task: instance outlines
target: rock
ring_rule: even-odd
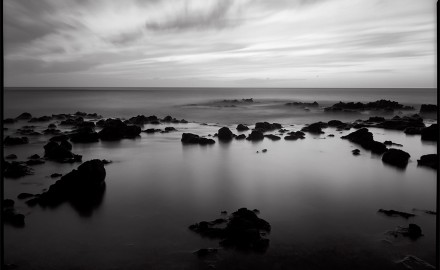
[[[151,129],[147,129],[141,132],[144,132],[148,134],[157,133],[155,132],[160,132],[163,130],[159,129],[149,128]]]
[[[320,105],[315,101],[313,102],[289,102],[284,104],[287,106],[300,106],[305,107],[303,106],[310,107],[316,107]]]
[[[388,146],[392,146],[393,145],[402,147],[403,145],[402,144],[398,144],[388,140],[386,141],[384,141],[384,145]]]
[[[158,122],[159,119],[155,115],[146,117],[147,116],[142,115],[138,115],[138,116],[130,118],[128,121],[130,123],[136,125],[142,125],[154,122]],[[165,117],[164,121],[167,122],[170,122],[172,118],[171,119],[171,116],[168,116],[166,117]],[[165,120],[169,117],[169,120]]]
[[[29,156],[28,159],[40,159],[41,157],[37,154],[36,154]]]
[[[10,163],[5,161],[4,160],[2,164],[3,170],[3,176],[6,178],[19,178],[24,176],[33,174],[33,170],[29,167],[19,162],[14,161]]]
[[[74,132],[69,135],[70,140],[75,143],[88,143],[97,142],[99,141],[99,137],[98,133],[96,133],[92,127],[83,127],[73,131]]]
[[[406,129],[405,127],[404,133],[410,135],[420,135],[422,131],[423,128],[417,127],[407,127]]]
[[[242,124],[237,124],[239,125],[235,128],[239,131],[244,131],[249,130],[249,126],[248,128],[247,126]]]
[[[177,131],[177,129],[173,127],[165,127],[165,132],[168,132]]]
[[[407,236],[411,238],[416,239],[420,237],[421,236],[423,236],[421,228],[418,225],[414,224],[409,224],[408,228],[404,228],[401,232],[404,236]]]
[[[115,140],[119,140],[125,138],[134,138],[140,135],[141,129],[139,126],[131,125],[127,125],[120,120],[116,119],[107,119],[105,126],[102,130],[98,133],[101,140],[110,141]]]
[[[373,134],[370,132],[365,128],[361,128],[356,131],[349,134],[340,138],[345,139],[347,139],[352,142],[360,145],[364,148],[373,152],[374,153],[381,154],[387,151],[387,147],[382,143],[378,142],[373,139]]]
[[[336,135],[332,134],[329,134],[326,136],[330,137],[334,137]]]
[[[19,115],[19,116],[14,119],[18,120],[28,120],[32,118],[32,115],[29,113],[25,112]]]
[[[60,125],[64,125],[79,126],[83,121],[84,123],[84,121],[83,117],[78,117],[74,118],[69,118],[60,122]]]
[[[234,135],[230,129],[226,127],[223,127],[218,130],[218,137],[220,141],[231,141],[233,139]]]
[[[295,131],[297,132],[289,132],[287,136],[284,137],[285,140],[291,140],[304,139],[305,137],[305,133],[304,133],[300,131]]]
[[[437,113],[438,111],[437,105],[431,104],[422,104],[420,109],[420,113]]]
[[[438,162],[439,164],[438,155],[436,154],[429,154],[427,155],[423,155],[418,161],[417,159],[418,166],[424,166],[432,168],[437,170],[438,168]]]
[[[236,140],[241,140],[246,139],[246,135],[245,134],[241,134],[235,137]]]
[[[318,122],[317,123],[313,123],[307,126],[302,128],[301,131],[307,132],[315,134],[323,134],[322,128],[324,128],[328,127],[328,123]]]
[[[64,202],[68,201],[76,209],[81,213],[85,215],[90,215],[94,207],[100,204],[105,188],[105,183],[106,171],[101,160],[95,159],[84,162],[76,169],[61,177],[61,179],[55,182],[55,184],[51,185],[47,191],[39,195],[37,200],[39,205],[55,207]]]
[[[346,124],[341,121],[337,120],[331,120],[328,123],[327,122],[328,126],[332,127],[336,127],[345,125]]]
[[[375,126],[381,128],[385,129],[400,130],[404,130],[411,127],[421,128],[425,127],[423,120],[419,115],[416,114],[412,116],[405,116],[401,118],[397,119],[392,119],[383,121]]]
[[[267,152],[267,149],[263,149],[262,152],[265,153]]]
[[[356,156],[359,155],[360,155],[360,150],[358,149],[354,149],[353,151],[352,149],[352,154]]]
[[[436,270],[435,266],[434,266],[423,260],[415,256],[411,255],[406,255],[403,259],[396,262],[397,265],[401,266],[402,269],[409,270]]]
[[[386,151],[382,157],[382,161],[387,164],[401,168],[406,168],[410,156],[407,152],[403,151],[404,150],[390,148]]]
[[[257,130],[263,133],[269,131],[275,130],[277,129],[281,129],[282,127],[282,125],[278,123],[273,123],[271,124],[267,122],[259,122],[255,124],[255,130]]]
[[[365,104],[360,102],[354,103],[355,102],[351,102],[343,103],[345,102],[340,102],[324,109],[327,111],[348,111],[346,110],[353,111],[374,110],[378,110],[393,111],[398,109],[403,110],[413,110],[414,108],[410,106],[405,106],[394,101],[386,100],[377,100],[379,101],[369,102]]]
[[[16,120],[11,118],[7,118],[3,120],[3,124],[12,124],[16,122]]]
[[[45,152],[45,157],[51,160],[57,161],[60,162],[81,162],[82,156],[73,154],[70,150],[71,145],[66,141],[61,141],[60,145],[57,142],[51,141],[44,146]]]
[[[421,134],[421,138],[422,140],[431,141],[438,141],[439,134],[438,129],[438,124],[433,124],[430,126],[422,129]]]
[[[10,154],[5,157],[7,159],[17,159],[17,155],[13,154]]]
[[[55,129],[57,126],[54,124],[52,123],[48,125],[48,128],[51,129]]]
[[[190,133],[183,133],[182,135],[181,142],[184,144],[198,144],[202,145],[213,144],[216,142],[212,139],[200,137],[198,135]]]
[[[2,205],[2,207],[13,207],[15,204],[14,200],[10,199],[4,199]]]
[[[107,165],[113,162],[110,160],[102,159],[104,160],[101,160],[104,165]]]
[[[45,134],[49,134],[56,135],[61,133],[61,131],[57,129],[47,129],[42,132]]]
[[[69,140],[69,137],[66,135],[58,135],[56,136],[55,136],[49,139],[49,141],[58,142],[65,141]]]
[[[16,197],[19,199],[27,199],[35,196],[33,195],[35,194],[25,193],[21,193]]]
[[[4,199],[2,205],[2,222],[10,224],[16,227],[23,227],[25,224],[24,219],[24,215],[17,213],[18,212],[14,209],[14,205],[15,203],[13,200],[9,199]]]
[[[259,141],[264,139],[264,136],[262,132],[258,130],[253,130],[248,136],[246,139],[246,140],[255,141]]]
[[[383,117],[373,116],[375,117],[371,117],[366,121],[369,122],[384,122],[385,120],[385,118]]]
[[[276,141],[281,139],[281,137],[271,134],[267,134],[269,135],[265,135],[263,136],[273,141]]]
[[[270,224],[266,221],[257,217],[256,213],[245,208],[242,208],[232,214],[227,221],[226,226],[219,227],[217,221],[209,222],[203,221],[189,226],[189,229],[203,236],[221,239],[220,245],[227,247],[234,247],[240,249],[256,251],[264,251],[268,248],[269,240],[261,237],[265,232],[270,232],[271,228]]]
[[[62,176],[63,175],[58,173],[54,173],[49,176],[52,178],[57,178]]]
[[[25,162],[27,164],[25,165],[31,166],[36,165],[43,164],[46,162],[42,159],[31,159]]]
[[[382,213],[388,216],[400,216],[407,219],[416,215],[414,214],[403,212],[398,211],[394,210],[389,210],[379,209],[378,212]]]
[[[29,143],[29,139],[26,137],[12,137],[8,136],[4,139],[3,143],[4,145],[9,146],[16,145],[27,144]]]

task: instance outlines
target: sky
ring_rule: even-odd
[[[424,87],[435,88],[437,83],[436,70],[436,1],[430,0],[143,0],[3,0],[4,62],[4,83],[6,87],[290,87],[294,88],[383,87]]]

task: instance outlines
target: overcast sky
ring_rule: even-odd
[[[156,87],[334,87],[436,87],[436,1],[432,0],[37,0],[4,0],[3,28],[4,32],[4,69],[5,86],[58,87],[107,87],[111,86]]]

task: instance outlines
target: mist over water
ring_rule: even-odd
[[[183,145],[180,140],[183,131],[202,135],[215,134],[221,126],[228,126],[235,134],[237,123],[254,124],[261,121],[279,122],[291,131],[298,131],[307,123],[337,119],[344,121],[369,118],[368,114],[329,114],[317,109],[306,110],[285,106],[285,102],[318,102],[322,108],[340,101],[368,102],[386,98],[416,107],[415,114],[422,103],[436,104],[436,89],[267,89],[160,89],[145,91],[110,91],[106,90],[78,91],[69,90],[59,91],[5,91],[5,117],[15,117],[25,111],[37,116],[82,111],[101,114],[105,117],[131,117],[140,114],[185,118],[189,124],[170,124],[179,131],[163,134],[142,134],[138,139],[73,145],[73,153],[83,155],[83,161],[95,158],[113,160],[106,168],[106,190],[101,203],[88,218],[66,203],[54,209],[28,206],[16,197],[20,192],[40,193],[56,181],[48,176],[54,172],[66,174],[79,164],[60,164],[48,161],[43,165],[34,166],[35,174],[18,179],[4,179],[5,197],[16,200],[16,208],[26,215],[26,228],[5,227],[5,260],[26,269],[63,269],[67,261],[72,269],[209,269],[212,263],[218,269],[270,269],[285,265],[308,269],[323,269],[330,266],[344,269],[395,269],[395,261],[412,254],[435,265],[435,216],[415,210],[416,218],[388,217],[376,212],[380,208],[411,212],[415,209],[436,210],[436,170],[416,166],[420,155],[437,153],[437,143],[422,142],[419,135],[409,136],[400,131],[369,128],[377,141],[389,140],[403,145],[402,149],[411,155],[410,162],[404,171],[382,163],[381,157],[339,138],[351,132],[327,128],[322,136],[307,134],[303,141],[273,141],[266,139],[260,142],[235,141],[207,146]],[[220,211],[226,210],[230,213],[242,207],[261,210],[259,216],[271,223],[270,246],[265,254],[243,253],[233,250],[221,250],[215,258],[203,261],[192,254],[197,248],[218,247],[218,241],[201,237],[187,229],[189,225],[204,220],[213,220],[220,217]],[[43,147],[51,136],[30,137],[29,145],[4,147],[4,155],[16,153],[20,161],[33,154],[44,155]],[[424,236],[415,241],[400,237],[392,238],[386,232],[415,222],[422,228]],[[236,107],[223,107],[221,101],[254,97],[253,104],[241,104]],[[16,135],[15,130],[28,122],[9,124],[5,135]],[[142,130],[149,128],[164,128],[169,125],[143,125]],[[48,123],[37,123],[36,131],[44,130]],[[361,156],[353,156],[351,150],[361,148]],[[434,123],[437,119],[425,119],[426,123]]]

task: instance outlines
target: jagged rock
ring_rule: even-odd
[[[436,154],[429,154],[427,155],[423,155],[418,161],[417,159],[418,166],[424,166],[432,168],[437,170],[438,168],[438,162],[439,164],[438,155]]]
[[[218,130],[218,137],[220,141],[229,141],[233,139],[234,135],[230,129],[226,127],[223,127]]]
[[[264,136],[262,132],[258,130],[253,130],[248,136],[246,139],[246,140],[255,141],[259,141],[264,139]]]
[[[422,104],[420,109],[420,113],[437,113],[438,111],[437,105],[431,104]]]
[[[378,142],[373,139],[373,134],[366,129],[366,128],[362,128],[345,136],[340,137],[343,139],[347,139],[352,142],[360,145],[364,148],[368,150],[370,150],[374,153],[381,154],[387,151],[387,147],[382,143]]]
[[[98,133],[101,140],[111,141],[112,140],[119,140],[125,138],[134,138],[140,135],[141,129],[139,126],[131,125],[127,125],[120,120],[116,119],[107,119],[104,128]]]
[[[27,144],[29,143],[29,139],[26,137],[12,137],[8,136],[4,139],[3,144],[9,146],[16,145]]]
[[[316,122],[318,123],[313,123],[307,126],[302,128],[301,131],[307,132],[315,134],[320,134],[325,133],[322,130],[322,128],[327,128],[328,126],[328,124],[323,122]]]
[[[438,124],[432,124],[432,125],[421,130],[421,138],[422,140],[431,141],[438,141],[439,133],[438,128]]]
[[[410,156],[407,152],[403,151],[404,150],[390,148],[386,151],[382,157],[382,161],[385,163],[401,168],[405,168],[407,166]]]
[[[414,214],[403,212],[398,211],[394,210],[389,210],[379,209],[378,212],[382,213],[388,216],[400,216],[407,219],[416,215]]]
[[[257,130],[264,133],[265,132],[274,130],[283,128],[282,127],[282,125],[278,123],[273,123],[271,124],[267,122],[259,122],[255,124],[255,130]]]
[[[258,251],[264,251],[268,248],[269,240],[261,237],[265,232],[270,232],[271,228],[270,224],[266,221],[257,217],[256,213],[245,208],[241,208],[230,216],[228,220],[220,219],[210,222],[203,221],[189,226],[189,229],[206,237],[221,239],[220,245],[227,247],[235,247],[239,249]],[[227,222],[226,226],[217,226],[224,223]]]
[[[249,126],[248,128],[247,126],[242,124],[238,124],[237,128],[235,128],[239,131],[244,131],[249,130]]]
[[[101,160],[95,159],[83,163],[78,168],[63,176],[55,184],[51,185],[47,191],[42,193],[36,198],[39,205],[44,206],[49,206],[54,207],[64,202],[68,201],[76,209],[86,215],[90,214],[94,207],[100,204],[105,188],[105,183],[106,171]]]
[[[71,152],[69,148],[69,144],[71,148],[71,145],[66,141],[61,141],[60,145],[57,142],[51,141],[44,146],[45,152],[45,157],[51,160],[57,161],[60,162],[81,162],[82,158],[82,156],[80,155],[76,155]]]

